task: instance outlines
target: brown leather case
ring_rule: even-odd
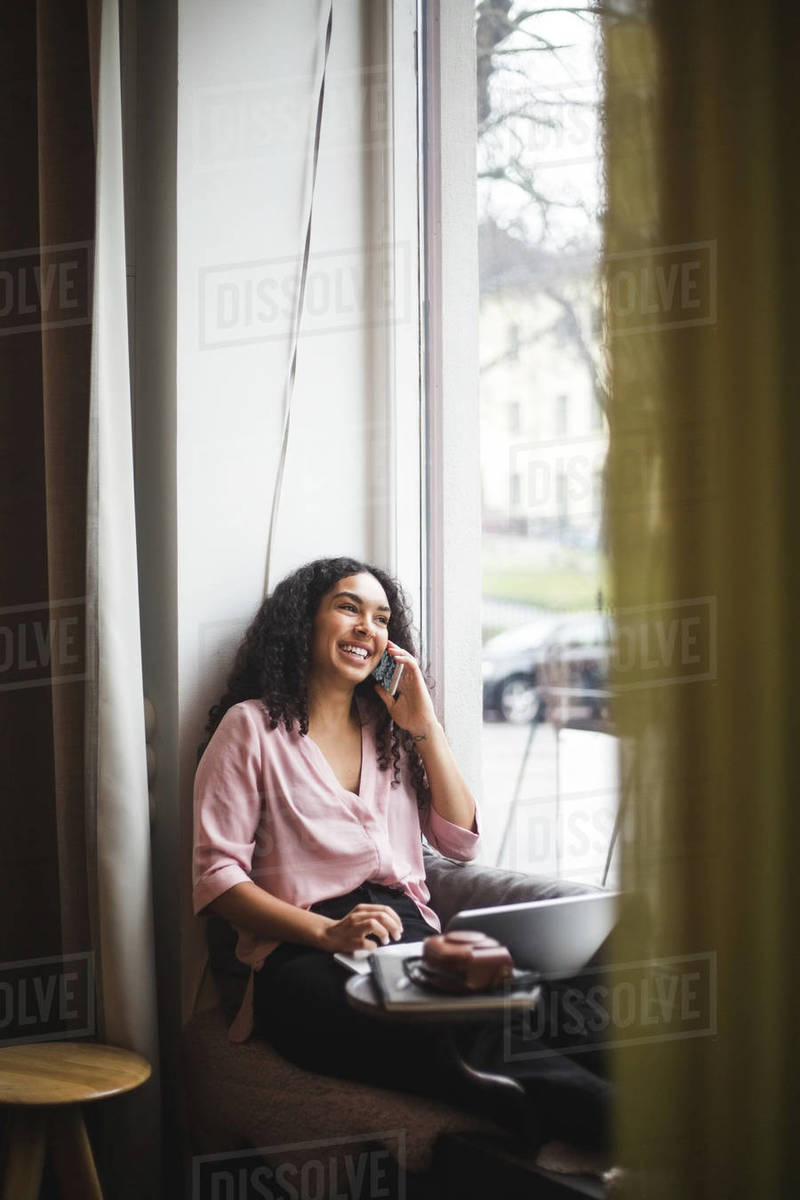
[[[470,991],[498,987],[513,974],[513,961],[509,950],[494,939],[476,931],[461,930],[441,935],[429,936],[423,943],[422,961],[433,969],[451,972],[462,981],[464,986]]]

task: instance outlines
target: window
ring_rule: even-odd
[[[482,861],[533,872],[600,882],[617,805],[617,747],[608,725],[605,561],[599,544],[601,480],[607,445],[606,425],[591,415],[605,404],[599,343],[600,176],[596,140],[598,73],[595,19],[588,8],[533,11],[509,0],[421,0],[422,270],[425,355],[428,645],[439,692],[437,705],[462,770],[482,797]],[[575,621],[600,631],[597,637],[570,636]],[[468,154],[467,131],[477,137],[476,156]]]
[[[617,805],[616,745],[608,723],[607,685],[609,644],[606,616],[597,608],[605,592],[605,563],[599,544],[602,469],[606,451],[599,343],[600,169],[597,134],[598,70],[596,25],[588,4],[534,11],[515,0],[480,0],[475,7],[477,115],[477,214],[480,273],[479,323],[481,458],[485,500],[482,518],[483,739],[484,860],[508,867],[600,882]],[[491,497],[508,495],[507,513],[501,515]],[[504,439],[498,415],[508,410]]]

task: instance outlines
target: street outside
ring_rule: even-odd
[[[537,875],[601,885],[618,799],[617,740],[608,734],[569,729],[558,732],[550,723],[535,724],[516,805],[512,814],[512,802],[531,731],[530,725],[514,725],[499,721],[485,721],[482,727],[483,784],[480,812],[482,823],[482,846],[477,861]],[[612,888],[618,887],[618,846],[605,885]]]

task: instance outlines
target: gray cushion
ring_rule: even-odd
[[[542,900],[602,891],[603,889],[592,885],[525,874],[473,863],[456,862],[425,851],[426,880],[430,893],[430,901],[444,927],[453,915],[463,909],[524,902],[530,900]]]
[[[489,1118],[476,1115],[441,1101],[309,1072],[283,1059],[267,1042],[255,1036],[245,1043],[232,1044],[227,1037],[227,1024],[220,1006],[193,1016],[183,1030],[181,1048],[187,1122],[194,1154],[232,1152],[247,1145],[258,1148],[288,1146],[300,1141],[321,1142],[338,1138],[351,1139],[383,1131],[398,1131],[405,1143],[405,1162],[409,1171],[426,1171],[430,1166],[434,1141],[442,1132],[473,1131],[498,1135],[502,1128]],[[333,1144],[321,1156],[319,1145],[310,1149],[311,1157],[326,1158],[336,1150]],[[386,1140],[387,1149],[396,1157],[397,1137]]]

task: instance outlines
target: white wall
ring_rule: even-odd
[[[203,929],[191,914],[191,783],[208,708],[220,695],[237,641],[262,598],[267,536],[282,422],[292,297],[300,266],[326,5],[320,0],[290,6],[279,0],[136,0],[147,48],[140,54],[137,134],[135,392],[137,487],[146,688],[157,713],[154,844],[160,980],[182,961],[181,1018],[189,1016],[205,952]],[[475,368],[474,104],[458,78],[474,75],[471,13],[451,0],[444,6],[442,83],[443,128],[438,243],[440,293],[448,334],[439,340],[440,389],[430,393],[437,442],[430,458],[433,560],[419,537],[425,501],[420,455],[429,453],[422,431],[418,289],[418,205],[414,0],[337,0],[327,86],[306,311],[300,344],[292,429],[270,583],[313,556],[349,553],[396,571],[410,593],[419,625],[424,618],[438,687],[434,698],[466,778],[478,792],[481,754],[473,734],[480,724],[479,505],[473,467],[478,458]]]
[[[310,154],[326,4],[309,2],[188,0],[179,3],[177,189],[177,585],[179,769],[184,957],[183,1011],[188,1016],[204,951],[203,930],[190,910],[191,787],[196,753],[209,706],[219,697],[236,642],[262,598],[267,533],[281,431],[291,309],[288,297],[298,276],[310,175]],[[307,321],[300,342],[293,422],[270,584],[304,561],[320,555],[349,554],[392,566],[393,508],[387,462],[391,452],[390,353],[397,327],[414,328],[412,297],[393,286],[393,253],[375,249],[389,237],[392,151],[383,21],[389,8],[363,0],[336,0],[307,294]],[[415,246],[398,250],[400,266]]]

